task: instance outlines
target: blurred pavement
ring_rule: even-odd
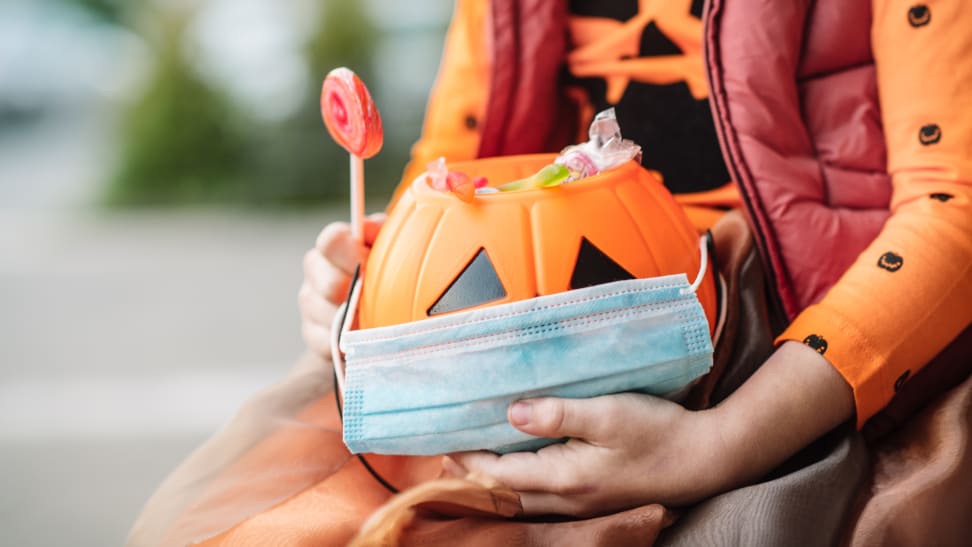
[[[134,517],[156,485],[196,445],[229,418],[246,396],[283,375],[301,351],[296,295],[301,276],[301,257],[325,222],[344,216],[344,209],[277,216],[250,212],[87,214],[34,209],[0,210],[0,394],[0,544],[26,546],[56,545],[93,546],[120,545]]]

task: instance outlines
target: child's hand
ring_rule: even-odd
[[[446,469],[450,474],[464,474],[467,470],[488,475],[519,492],[525,514],[596,515],[652,503],[676,506],[692,503],[759,478],[818,437],[853,416],[854,402],[851,388],[821,354],[802,344],[786,341],[751,378],[723,403],[709,410],[694,413],[672,402],[644,395],[629,393],[586,399],[537,399],[513,404],[508,411],[509,422],[522,431],[542,437],[571,437],[567,443],[548,446],[535,453],[523,452],[500,456],[485,452],[468,452],[451,456],[458,465],[447,460]]]
[[[330,357],[330,331],[337,308],[347,297],[351,277],[359,263],[363,263],[385,219],[384,213],[366,217],[364,228],[365,246],[359,246],[352,239],[349,224],[341,221],[327,225],[318,236],[315,246],[304,255],[304,280],[298,295],[298,300],[302,322],[302,337],[311,350],[325,357]]]
[[[545,398],[519,402],[510,407],[507,419],[522,431],[543,437],[571,437],[567,443],[550,445],[536,452],[521,452],[499,456],[486,452],[470,452],[451,456],[464,469],[453,468],[452,474],[463,474],[466,469],[488,475],[519,492],[525,514],[562,514],[586,517],[609,513],[647,503],[682,505],[697,501],[723,488],[731,469],[727,464],[722,435],[708,412],[690,412],[677,404],[647,395],[629,393],[588,399],[567,399]]]

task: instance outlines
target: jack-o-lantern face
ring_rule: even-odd
[[[927,124],[929,125],[922,126],[919,132],[919,139],[921,144],[926,146],[937,143],[941,140],[942,134],[941,128],[936,124]]]
[[[892,252],[885,252],[879,259],[878,266],[890,272],[897,272],[903,265],[903,257]]]
[[[461,271],[459,275],[427,312],[429,316],[438,315],[471,308],[506,298],[507,294],[485,249],[481,248],[472,261]]]
[[[698,236],[687,217],[658,179],[632,161],[609,172],[554,188],[478,195],[472,202],[463,202],[453,195],[431,189],[423,176],[414,181],[395,206],[373,247],[366,269],[359,311],[359,328],[370,328],[420,320],[439,315],[525,299],[613,281],[685,273],[692,279],[700,267]],[[492,186],[527,176],[554,160],[553,154],[489,159],[450,165],[450,169],[488,178]],[[710,272],[697,293],[713,325],[715,310],[715,287]]]
[[[429,316],[468,309],[505,298],[507,294],[484,248],[480,250],[476,256],[462,271],[456,279],[428,311]],[[569,285],[569,289],[578,289],[609,282],[634,279],[634,276],[583,237]]]

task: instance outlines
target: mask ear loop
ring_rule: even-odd
[[[343,411],[342,400],[344,388],[345,366],[344,356],[340,346],[343,336],[350,328],[356,318],[362,282],[360,278],[360,264],[356,269],[351,282],[349,295],[345,302],[340,306],[332,324],[331,337],[331,346],[334,380],[336,392],[335,401],[339,418],[343,425]],[[398,494],[399,490],[392,485],[377,472],[365,458],[363,454],[355,454],[357,458],[376,481],[393,494]]]
[[[684,295],[696,292],[701,284],[710,265],[714,274],[716,289],[716,315],[714,329],[712,335],[713,345],[717,345],[721,339],[727,319],[728,312],[727,303],[728,298],[726,281],[719,271],[716,262],[709,263],[709,256],[714,253],[714,240],[710,230],[700,238],[700,255],[701,259],[700,270],[692,285],[681,290],[679,294]]]
[[[726,283],[724,277],[718,272],[715,262],[711,266],[715,277],[717,308],[715,328],[712,336],[713,344],[717,344],[721,337],[727,318],[727,304]],[[694,294],[700,286],[710,265],[709,257],[714,250],[714,242],[710,231],[699,239],[700,257],[700,269],[694,282],[690,286],[680,290],[680,295]]]
[[[701,259],[700,268],[697,276],[694,281],[689,287],[683,288],[680,292],[681,295],[686,295],[691,293],[695,293],[700,286],[704,279],[708,266],[709,255],[708,250],[708,238],[704,236],[699,238],[699,247]]]

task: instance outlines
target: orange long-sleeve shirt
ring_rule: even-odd
[[[879,235],[820,302],[803,311],[779,339],[805,341],[818,347],[854,389],[859,425],[887,404],[899,388],[972,322],[972,32],[972,3],[962,0],[942,0],[922,4],[901,0],[873,0],[872,46],[876,62],[883,122],[888,151],[888,170],[893,180],[892,214]]]

